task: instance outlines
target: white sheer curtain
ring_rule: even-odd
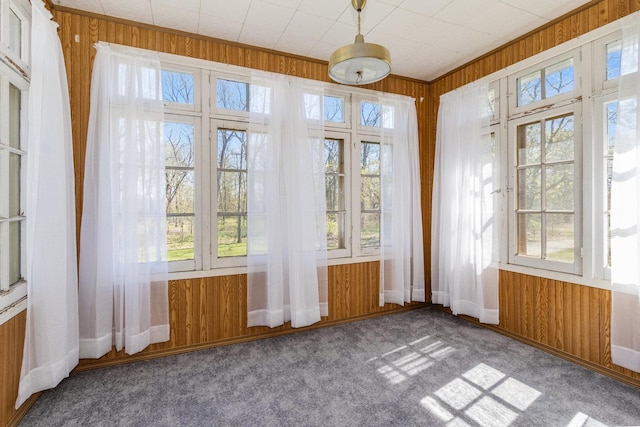
[[[497,252],[497,214],[494,210],[498,179],[497,164],[493,159],[491,139],[488,135],[487,96],[488,86],[481,80],[441,96],[438,114],[435,164],[432,207],[432,302],[451,307],[453,313],[469,315],[477,318],[484,323],[497,324],[499,320],[498,311],[498,268],[491,260]]]
[[[29,92],[27,180],[27,262],[25,275],[27,282],[27,322],[21,373],[16,408],[36,392],[56,386],[78,363],[78,309],[74,178],[70,108],[66,72],[56,24],[40,0],[34,0],[32,4],[31,49],[31,79]]]
[[[424,258],[418,137],[416,108],[414,99],[386,94],[378,94],[381,111],[382,140],[381,147],[381,234],[380,289],[379,304],[392,303],[402,305],[406,302],[415,301],[425,302]]]
[[[619,99],[614,147],[611,193],[611,266],[612,288],[611,349],[613,363],[640,373],[640,186],[638,171],[640,164],[640,134],[637,128],[639,115],[638,102],[640,95],[640,74],[638,70],[640,31],[640,22],[636,14],[623,28],[621,64],[622,76],[619,80]]]
[[[305,89],[300,79],[256,72],[252,77],[251,123],[255,126],[250,130],[248,149],[248,224],[247,228],[248,264],[248,326],[263,326],[275,327],[290,320],[292,327],[303,327],[319,321],[321,317],[328,315],[327,267],[326,263],[325,183],[323,157],[323,140],[320,121],[307,119],[306,112],[310,106],[305,103]]]
[[[169,340],[167,277],[166,218],[164,126],[160,63],[157,54],[145,53],[99,42],[92,75],[90,113],[85,166],[84,198],[80,244],[79,290],[80,358],[97,358],[111,350],[112,345],[131,354],[141,351],[150,344]]]

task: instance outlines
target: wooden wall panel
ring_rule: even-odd
[[[0,426],[8,425],[16,416],[18,412],[14,408],[17,395],[21,366],[25,333],[26,315],[25,310],[0,326]],[[28,404],[32,404],[32,402],[27,402],[24,406]]]
[[[640,384],[640,373],[633,372],[615,365],[611,362],[610,339],[611,305],[611,291],[506,271],[500,271],[500,320],[498,328],[506,332],[540,344],[545,348],[557,350],[574,358],[588,362],[593,366],[607,370]]]
[[[123,351],[119,352],[113,351],[97,360],[81,360],[80,369],[113,364],[128,360],[136,360],[164,354],[169,354],[230,343],[246,341],[255,337],[264,337],[296,331],[288,324],[276,328],[260,327],[247,327],[247,279],[245,274],[185,280],[174,280],[169,283],[170,340],[165,343],[154,344],[144,351],[133,356],[127,356]],[[319,327],[397,310],[398,306],[389,303],[382,307],[378,306],[379,281],[379,262],[364,263],[330,266],[328,271],[329,281],[329,315],[311,327]],[[416,307],[421,304],[409,304],[408,308]]]

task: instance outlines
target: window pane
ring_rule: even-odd
[[[231,169],[246,170],[246,163],[247,133],[241,130],[219,129],[217,133],[217,160],[218,168],[223,169]]]
[[[172,71],[162,70],[162,84],[163,100],[167,102],[182,104],[194,104],[194,77],[192,74]]]
[[[361,145],[361,174],[376,175],[380,173],[380,144],[375,143],[363,142]]]
[[[487,116],[491,119],[497,119],[496,114],[496,108],[498,100],[496,97],[496,88],[492,86],[490,86],[488,90],[487,105],[487,113],[486,111]]]
[[[218,108],[241,111],[248,111],[248,84],[244,82],[241,82],[218,79],[217,82],[217,97],[216,104]]]
[[[193,124],[169,122],[165,121],[165,139],[166,167],[194,167],[194,128]]]
[[[573,263],[574,259],[574,214],[547,214],[546,219],[546,245],[547,249],[546,259],[557,261]]]
[[[10,85],[9,96],[9,145],[14,148],[20,149],[20,120],[21,98],[21,94],[19,89],[12,85]]]
[[[166,174],[166,184],[167,214],[180,213],[194,213],[194,170],[188,170],[167,168],[165,172]]]
[[[535,71],[517,79],[518,97],[518,106],[528,105],[528,104],[542,100],[541,87],[541,71]]]
[[[247,176],[246,172],[238,172],[218,171],[218,211],[222,213],[246,213],[247,207],[246,190]]]
[[[619,77],[621,72],[621,50],[622,44],[620,40],[619,40],[606,44],[606,80],[614,79]]]
[[[328,213],[327,216],[327,250],[340,249],[345,247],[345,239],[344,235],[345,223],[345,213]]]
[[[380,247],[380,213],[363,213],[361,216],[361,245],[363,248],[368,247]]]
[[[20,201],[20,182],[21,160],[21,156],[11,153],[9,156],[9,217],[18,216],[21,214]]]
[[[518,255],[521,255],[541,258],[542,254],[541,223],[541,214],[518,214]]]
[[[22,277],[21,272],[21,221],[17,221],[9,223],[9,280],[10,285],[12,285],[19,281]]]
[[[381,113],[380,106],[381,105],[369,102],[363,101],[361,103],[361,125],[365,126],[380,127],[381,125]]]
[[[339,140],[331,139],[324,139],[324,155],[325,169],[326,173],[344,173],[343,160],[343,141]]]
[[[218,215],[218,257],[225,257],[246,256],[246,215],[235,216],[227,215]]]
[[[559,165],[546,166],[545,187],[546,210],[567,210],[572,211],[574,208],[574,164],[559,164]]]
[[[518,165],[539,164],[541,161],[541,123],[530,123],[532,124],[523,125],[518,128]]]
[[[380,210],[380,177],[374,177],[362,176],[361,179],[361,209],[366,211],[373,210]]]
[[[9,19],[9,24],[10,38],[9,40],[10,48],[18,57],[22,56],[21,44],[22,38],[22,22],[18,15],[11,9]]]
[[[546,144],[545,146],[546,162],[551,162],[573,160],[574,156],[574,120],[573,115],[569,115],[552,119],[546,120],[545,125],[545,134]]]
[[[193,216],[187,216],[173,217],[169,216],[167,219],[167,241],[168,261],[189,260],[194,259],[194,240],[195,228]]]
[[[324,121],[338,122],[343,123],[344,121],[344,99],[340,97],[324,96]]]
[[[518,171],[518,210],[540,210],[541,206],[541,167],[529,167]]]
[[[328,175],[326,178],[326,211],[344,211],[344,177],[340,176],[332,175]]]
[[[321,110],[322,106],[320,100],[320,95],[316,94],[304,93],[305,109],[305,118],[312,120],[321,120]]]
[[[560,94],[573,91],[575,89],[573,59],[571,58],[553,65],[545,69],[545,97],[547,99]]]

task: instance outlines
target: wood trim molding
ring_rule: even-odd
[[[80,372],[100,368],[119,365],[126,363],[148,360],[201,350],[271,338],[343,324],[374,318],[421,308],[428,307],[429,303],[411,303],[404,306],[382,312],[363,315],[350,318],[320,323],[315,324],[307,327],[294,329],[288,329],[269,331],[252,335],[247,335],[229,339],[224,339],[216,341],[170,348],[147,352],[140,353],[123,358],[111,359],[97,359],[95,360],[83,359],[81,364],[76,367],[72,372]]]
[[[458,315],[457,317],[476,325],[495,332],[563,359],[624,383],[640,389],[640,380],[635,379],[622,374],[616,371],[578,357],[567,352],[562,351],[548,345],[543,344],[531,339],[522,336],[504,329],[499,326],[480,323],[478,319],[465,315]],[[434,308],[451,315],[453,315],[450,308],[439,305],[433,304]]]

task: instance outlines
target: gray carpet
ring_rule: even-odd
[[[431,308],[426,308],[362,321],[274,338],[212,349],[115,367],[72,374],[55,389],[43,393],[20,425],[25,426],[427,426],[565,426],[640,425],[640,390],[611,379]]]

